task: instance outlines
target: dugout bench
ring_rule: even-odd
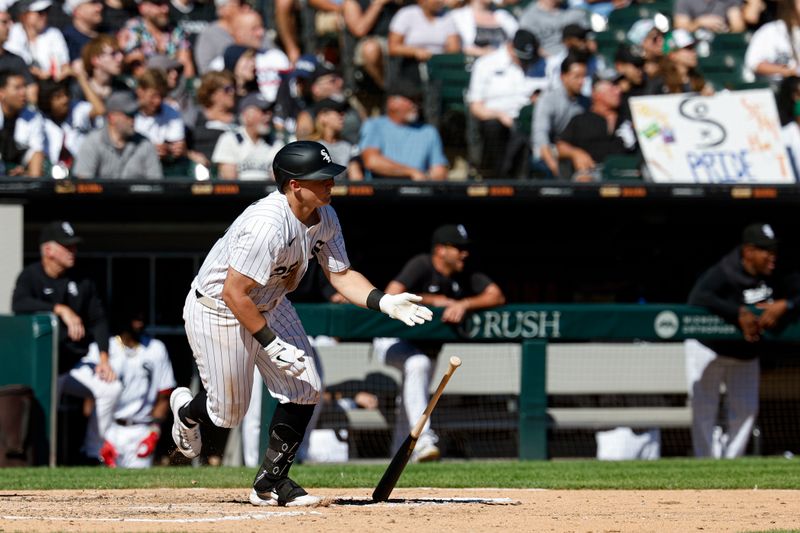
[[[682,343],[537,343],[528,347],[530,363],[539,364],[544,350],[548,406],[545,412],[547,430],[602,430],[623,426],[638,429],[663,428],[689,428],[691,424]],[[453,343],[446,345],[438,358],[431,382],[431,393],[435,389],[451,355],[458,355],[464,362],[448,385],[432,418],[432,428],[467,457],[489,457],[523,455],[516,445],[521,416],[528,416],[528,410],[520,410],[520,402],[530,401],[522,393],[522,347],[518,344]],[[318,348],[326,382],[333,388],[342,383],[365,383],[369,377],[379,375],[393,384],[387,394],[398,394],[402,385],[400,370],[383,365],[372,357],[370,343],[347,342]],[[345,419],[334,420],[333,425],[345,423],[354,445],[370,437],[377,440],[389,438],[394,427],[393,414],[377,409],[344,410]],[[625,399],[636,396],[638,406],[625,405]],[[382,404],[394,406],[391,398],[383,398]]]

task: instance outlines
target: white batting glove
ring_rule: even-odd
[[[277,368],[294,377],[300,376],[304,371],[306,367],[304,355],[304,351],[295,347],[276,337],[273,341],[268,344],[264,349],[271,361],[275,364]]]
[[[433,315],[431,310],[426,307],[418,305],[414,302],[420,302],[423,297],[408,293],[393,295],[386,294],[379,301],[380,310],[392,318],[399,320],[410,326],[423,323],[431,320]]]

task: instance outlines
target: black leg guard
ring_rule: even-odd
[[[254,487],[257,492],[263,493],[272,489],[278,481],[287,477],[306,428],[313,413],[314,405],[284,404],[279,404],[272,418],[268,448],[263,462],[254,481]]]
[[[299,446],[302,436],[286,424],[277,424],[271,430],[269,442],[265,457],[254,481],[254,487],[258,493],[267,492],[273,488],[278,480],[288,477],[288,472],[294,460],[296,451]]]

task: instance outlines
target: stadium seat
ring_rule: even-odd
[[[731,89],[736,85],[745,81],[742,74],[743,62],[743,57],[732,54],[715,54],[709,57],[699,58],[698,65],[700,70],[706,79],[712,83],[716,90],[726,89]]]
[[[722,53],[737,56],[743,59],[751,37],[750,32],[742,32],[740,33],[726,33],[716,34],[711,44],[711,48],[712,54]]]
[[[463,113],[466,111],[464,96],[469,85],[471,60],[465,55],[460,53],[435,55],[426,63],[427,81],[425,95],[425,103],[426,119],[437,126],[440,119],[445,112],[452,111]]]
[[[605,59],[607,65],[613,65],[615,55],[619,47],[620,43],[624,42],[625,35],[624,32],[609,31],[595,33],[594,39],[597,44],[597,53]]]
[[[607,156],[604,162],[601,176],[603,181],[642,180],[642,172],[640,167],[642,162],[640,155],[631,155],[624,154],[620,155],[611,155]]]

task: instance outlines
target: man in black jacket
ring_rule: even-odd
[[[765,331],[780,329],[790,317],[795,316],[800,300],[800,280],[796,274],[774,275],[778,242],[770,224],[757,223],[747,226],[743,232],[742,244],[730,252],[701,276],[690,293],[688,304],[705,307],[741,329],[744,340],[724,341],[686,340],[686,365],[693,411],[692,436],[695,456],[702,457],[733,458],[744,455],[757,414],[759,403],[759,357],[768,347],[762,335]],[[716,427],[720,387],[724,383],[726,387],[726,431]],[[762,311],[756,315],[752,308]]]
[[[81,240],[68,222],[58,221],[45,225],[40,237],[41,261],[27,266],[18,277],[12,299],[12,309],[15,314],[44,313],[53,313],[59,318],[58,381],[58,398],[63,393],[85,398],[94,397],[97,415],[95,424],[90,425],[89,432],[97,432],[101,438],[111,422],[114,406],[122,387],[108,362],[109,328],[103,307],[93,282],[85,278],[77,277],[71,270],[75,263],[77,245]],[[87,353],[92,342],[98,343],[100,363],[96,364],[85,364],[80,361]],[[99,457],[99,449],[85,450],[87,457]],[[97,442],[96,438],[86,442]]]

